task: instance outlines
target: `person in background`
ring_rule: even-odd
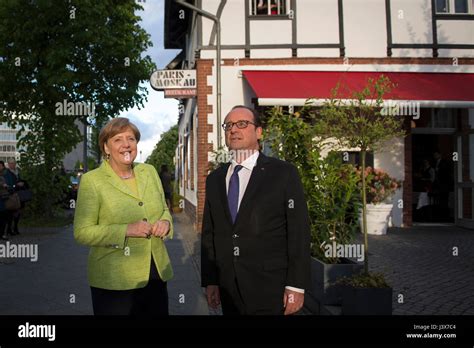
[[[16,160],[12,158],[11,158],[9,159],[8,160],[8,169],[16,176],[18,181],[19,181],[22,179],[20,175],[20,171],[18,167],[17,166]]]
[[[17,235],[20,234],[18,227],[21,215],[21,209],[24,208],[24,204],[22,201],[22,207],[19,209],[11,212],[11,217],[8,221],[7,227],[7,231],[13,235]],[[19,191],[25,189],[25,183],[20,176],[20,172],[17,166],[15,159],[11,158],[8,161],[8,170],[13,174],[16,179],[15,191]]]
[[[3,240],[8,240],[8,236],[4,234],[9,212],[7,210],[5,206],[5,203],[9,196],[8,187],[5,180],[4,176],[0,175],[0,239]]]
[[[162,183],[166,201],[169,210],[171,211],[172,209],[172,181],[172,177],[168,170],[168,166],[166,165],[162,165],[160,171],[159,175]]]
[[[99,146],[105,159],[100,167],[82,175],[79,187],[74,222],[74,235],[76,242],[91,247],[88,262],[88,277],[91,288],[93,310],[95,315],[119,315],[152,316],[168,315],[168,302],[167,281],[173,277],[173,271],[164,240],[173,236],[172,218],[166,204],[162,184],[154,167],[148,164],[133,164],[137,154],[137,144],[140,139],[140,133],[136,126],[126,118],[119,117],[108,122],[99,134]]]
[[[0,160],[0,176],[4,178],[5,183],[4,185],[9,193],[13,193],[15,189],[15,186],[17,182],[17,177],[10,170],[5,167],[5,162]],[[8,239],[9,235],[13,235],[14,231],[12,230],[12,226],[14,219],[14,213],[17,211],[12,211],[6,210],[5,216],[6,222],[6,229],[4,226],[0,233],[4,239]]]

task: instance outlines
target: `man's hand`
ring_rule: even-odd
[[[213,309],[217,309],[217,308],[220,304],[220,296],[219,287],[216,285],[208,285],[206,288],[206,294],[208,305]]]
[[[165,220],[158,220],[152,227],[151,233],[153,236],[163,238],[169,233],[170,229],[170,225],[169,221]]]
[[[303,305],[304,301],[304,293],[301,293],[297,292],[287,289],[285,289],[283,300],[283,302],[285,310],[284,314],[287,315],[293,314],[301,309]]]

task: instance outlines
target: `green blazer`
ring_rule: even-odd
[[[170,222],[171,228],[167,238],[172,238],[173,234],[172,218],[165,201],[162,185],[158,175],[154,167],[147,164],[139,164],[134,167],[139,196],[135,196],[129,188],[112,169],[106,160],[100,167],[83,175],[80,182],[74,221],[74,238],[79,243],[91,247],[88,259],[88,277],[90,286],[100,288],[112,290],[125,290],[141,288],[148,284],[152,254],[161,280],[166,281],[173,277],[173,272],[168,254],[163,240],[157,237],[145,238],[136,238],[126,237],[127,225],[145,219],[152,224],[159,220],[166,220]]]

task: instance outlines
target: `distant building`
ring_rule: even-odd
[[[434,214],[426,222],[449,222],[474,229],[474,0],[317,0],[244,0],[240,1],[188,0],[194,5],[219,17],[221,22],[222,92],[222,120],[234,105],[244,104],[262,111],[274,106],[281,106],[286,110],[299,107],[310,97],[320,103],[328,97],[338,81],[358,90],[369,77],[378,77],[383,73],[399,86],[388,102],[406,103],[408,115],[404,127],[407,137],[394,140],[389,152],[372,154],[371,163],[404,182],[395,200],[403,203],[394,205],[392,221],[395,226],[409,226],[419,221],[420,187],[416,179],[426,158],[436,169],[442,166],[434,154],[437,150],[446,164],[445,184],[449,192],[449,204],[444,221]],[[185,197],[185,211],[194,219],[196,228],[200,231],[205,197],[205,184],[211,152],[217,149],[219,133],[223,144],[224,135],[216,118],[216,27],[214,22],[182,7],[174,1],[167,0],[165,8],[165,48],[184,50],[168,65],[167,69],[195,69],[197,77],[197,97],[182,100],[184,107],[179,119],[179,143],[176,162],[180,194]],[[358,160],[357,149],[348,149],[355,164]]]
[[[17,143],[18,143],[16,135],[18,130],[13,128],[8,127],[6,123],[0,123],[0,159],[6,163],[8,159],[12,158],[19,159],[19,153]]]
[[[0,160],[7,162],[8,159],[13,158],[19,161],[21,148],[19,149],[17,133],[20,128],[11,128],[5,123],[0,123]],[[63,164],[66,171],[73,171],[77,162],[83,162],[83,140],[80,143],[76,145],[74,149],[65,156],[63,160]],[[79,121],[76,122],[82,136],[84,133],[84,125]],[[90,146],[91,134],[91,128],[88,126],[88,143]],[[88,157],[92,156],[89,148]]]

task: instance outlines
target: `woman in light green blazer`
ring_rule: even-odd
[[[77,242],[91,247],[88,262],[88,277],[91,288],[94,315],[168,315],[168,298],[166,282],[173,277],[173,272],[165,245],[164,239],[173,237],[172,217],[167,207],[161,182],[154,167],[147,164],[132,164],[137,154],[137,144],[140,138],[139,129],[125,118],[114,118],[104,127],[99,136],[99,144],[105,158],[100,167],[83,175],[80,182],[74,222],[74,236]]]

